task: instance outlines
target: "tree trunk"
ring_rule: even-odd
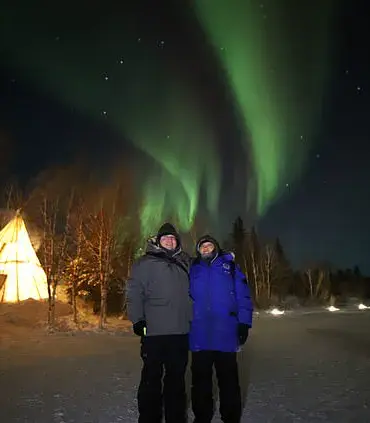
[[[266,277],[267,293],[267,299],[270,300],[271,298],[271,270],[269,265],[268,265]]]
[[[245,274],[249,283],[250,283],[250,281],[247,263],[246,255],[244,252],[243,256],[243,260],[245,272]]]
[[[48,325],[49,331],[54,331],[55,327],[55,289],[54,284],[52,279],[48,284]]]
[[[78,223],[77,244],[76,258],[74,264],[73,268],[72,289],[72,295],[73,317],[74,323],[78,325],[78,310],[77,306],[78,284],[78,278],[81,272],[80,268],[80,264],[82,249],[83,230],[83,226],[82,213],[80,208],[78,219],[79,219]]]
[[[325,275],[324,271],[320,269],[319,271],[317,283],[314,294],[316,298],[318,298],[323,284]]]
[[[257,304],[260,296],[260,290],[258,278],[257,268],[256,264],[255,255],[253,251],[251,254],[252,264],[252,268],[254,281],[255,289],[255,297],[257,302]]]
[[[104,275],[102,275],[101,284],[101,295],[100,308],[99,325],[99,329],[103,329],[104,327],[104,323],[106,323],[106,316],[107,296],[107,292],[106,279]]]
[[[56,311],[56,295],[57,281],[55,280],[53,280],[52,293],[52,309],[51,314],[52,312],[52,318],[53,326],[55,329]]]
[[[52,303],[52,299],[51,284],[49,280],[48,281],[48,327],[49,331],[53,331],[54,327],[52,315],[52,307],[53,309]]]
[[[127,252],[127,260],[126,277],[122,282],[122,312],[124,316],[126,314],[127,302],[127,294],[126,296],[127,288],[127,282],[130,275],[131,267],[132,267],[133,247],[133,243],[131,242],[130,241],[129,246]]]
[[[73,320],[75,324],[78,324],[78,317],[77,302],[76,283],[75,279],[75,275],[73,275],[72,284],[72,293],[71,291],[72,299],[73,316]]]
[[[310,293],[311,300],[314,296],[313,283],[312,276],[312,272],[309,268],[306,272],[308,278]]]

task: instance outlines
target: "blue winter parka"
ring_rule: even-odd
[[[193,301],[193,318],[189,336],[190,350],[194,352],[206,350],[228,352],[235,352],[239,349],[238,334],[238,324],[242,323],[252,327],[253,305],[251,299],[250,290],[245,276],[235,263],[232,253],[221,253],[210,262],[198,259],[194,261],[190,269],[190,295]]]

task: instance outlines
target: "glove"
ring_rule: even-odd
[[[146,322],[144,319],[133,324],[133,330],[136,335],[142,337],[145,335],[144,330],[146,327]]]
[[[247,340],[249,332],[250,327],[246,324],[240,323],[238,325],[238,335],[239,345],[241,346],[245,344]]]

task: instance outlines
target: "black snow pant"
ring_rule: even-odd
[[[162,421],[163,407],[164,406],[165,423],[186,423],[187,419],[187,407],[185,381],[185,374],[188,361],[188,335],[166,335],[164,336],[150,336],[142,338],[141,353],[141,357],[143,361],[143,365],[138,393],[139,423],[159,423]],[[163,390],[162,387],[162,377],[163,379]]]
[[[242,410],[241,396],[238,373],[238,368],[236,354],[231,352],[207,351],[192,352],[192,406],[195,417],[194,423],[210,423],[213,417],[214,412],[213,397],[212,393],[213,383],[212,379],[213,373],[213,365],[215,367],[219,390],[220,410],[221,419],[225,423],[239,423],[241,418]]]

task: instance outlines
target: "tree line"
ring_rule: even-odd
[[[49,300],[48,322],[51,329],[55,324],[55,309],[58,290],[63,286],[67,293],[73,310],[73,319],[77,325],[79,321],[79,308],[82,301],[93,303],[95,312],[99,314],[99,327],[103,328],[109,312],[124,313],[126,304],[125,289],[133,261],[142,253],[143,240],[140,236],[139,221],[132,212],[140,206],[134,202],[133,187],[130,183],[130,175],[122,171],[104,180],[92,177],[80,165],[44,171],[25,189],[18,189],[16,184],[11,184],[4,192],[3,201],[4,219],[8,219],[12,211],[21,208],[34,245],[47,276]],[[233,224],[229,238],[224,245],[234,252],[236,261],[246,275],[251,287],[256,307],[284,304],[291,297],[304,304],[322,303],[334,298],[369,297],[370,280],[362,275],[358,268],[336,271],[327,263],[311,263],[301,270],[293,270],[279,239],[269,242],[262,241],[254,228],[245,228],[243,221],[239,216]],[[197,220],[189,235],[195,240],[195,234],[201,229]]]
[[[99,315],[99,328],[103,328],[107,318],[109,299],[113,297],[114,308],[125,310],[125,285],[140,242],[135,221],[129,218],[128,207],[131,195],[129,179],[122,170],[103,182],[95,177],[91,177],[85,169],[76,167],[62,168],[45,171],[41,174],[24,190],[19,189],[16,184],[10,184],[3,194],[3,206],[8,213],[3,214],[3,220],[9,219],[12,212],[20,208],[31,238],[47,277],[49,302],[48,322],[51,329],[55,326],[55,309],[58,293],[62,287],[66,291],[73,309],[73,318],[75,323],[79,323],[79,310],[83,301],[93,304],[95,310]]]
[[[229,244],[235,253],[237,262],[245,273],[252,288],[255,304],[259,307],[263,308],[273,305],[286,305],[290,302],[295,302],[301,305],[314,305],[332,303],[344,303],[351,297],[361,299],[370,298],[370,278],[361,274],[360,270],[357,265],[352,269],[337,269],[327,261],[317,262],[308,262],[299,270],[294,270],[284,252],[283,246],[278,238],[272,241],[263,241],[258,235],[254,227],[248,230],[244,225],[242,218],[238,217],[233,224],[232,232],[230,237]]]

